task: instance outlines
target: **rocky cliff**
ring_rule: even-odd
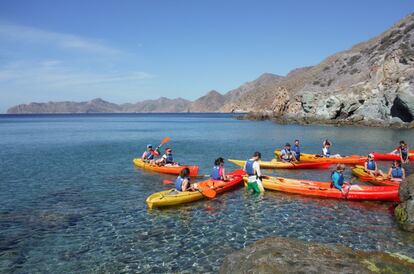
[[[350,49],[331,56],[315,66],[293,71],[273,86],[259,90],[242,96],[225,109],[235,108],[255,112],[265,112],[267,116],[274,117],[284,121],[303,122],[354,123],[382,125],[408,123],[414,121],[414,13],[399,22],[387,31],[372,39],[354,46]]]

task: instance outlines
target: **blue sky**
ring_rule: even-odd
[[[15,104],[32,102],[66,100],[82,101],[100,97],[115,103],[132,102],[163,97],[195,99],[213,89],[224,93],[267,72],[284,75],[294,68],[316,64],[329,55],[377,35],[414,10],[412,1],[403,0],[387,1],[285,1],[281,4],[277,1],[179,1],[108,1],[44,1],[0,0],[0,113]]]

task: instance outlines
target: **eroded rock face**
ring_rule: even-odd
[[[407,177],[400,185],[399,193],[401,202],[395,209],[395,216],[399,224],[402,229],[407,231],[414,232],[414,174]]]
[[[274,237],[261,240],[241,250],[227,256],[221,266],[220,273],[325,273],[414,273],[414,260],[400,255],[376,252],[369,252],[355,251],[349,248],[339,245],[331,246],[322,244],[305,242],[294,239],[279,237]]]

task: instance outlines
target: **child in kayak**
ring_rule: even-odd
[[[377,164],[374,159],[374,155],[370,153],[368,156],[368,158],[364,165],[364,171],[370,174],[371,175],[376,176],[380,175],[383,176],[383,172],[380,170],[378,170],[378,168]]]
[[[396,154],[400,156],[400,159],[403,164],[405,164],[409,163],[409,151],[408,144],[404,143],[406,142],[402,140],[402,141],[399,142],[400,145],[394,149],[391,153]]]
[[[332,144],[327,138],[323,143],[322,154],[323,157],[330,158],[338,158],[342,156],[338,154],[332,155],[330,151],[330,148]]]
[[[405,170],[402,166],[401,168],[401,161],[399,160],[397,160],[393,162],[392,166],[389,170],[388,176],[392,179],[401,179],[399,180],[405,179]]]
[[[344,177],[343,173],[345,169],[345,165],[343,164],[338,164],[335,171],[332,172],[331,177],[331,188],[334,187],[339,190],[340,190],[342,194],[345,194],[343,189],[342,187],[344,183]]]
[[[296,161],[300,161],[300,149],[299,140],[295,140],[294,142],[294,146],[292,148],[293,153],[294,151],[294,156],[296,160]]]
[[[294,153],[291,149],[291,145],[288,143],[286,143],[284,148],[281,150],[281,154],[280,157],[281,161],[285,162],[289,162],[296,161],[296,159]]]
[[[173,159],[172,150],[171,148],[166,148],[165,150],[165,154],[158,160],[155,162],[159,165],[167,165],[169,166],[176,165],[176,164]]]
[[[181,191],[182,192],[187,191],[191,191],[195,190],[190,184],[190,178],[189,176],[190,172],[189,168],[183,168],[180,173],[175,182],[175,187],[177,191]]]
[[[158,148],[154,150],[151,144],[148,144],[147,146],[147,150],[143,153],[141,158],[144,162],[155,163],[155,157],[159,156],[160,154]]]
[[[248,174],[248,182],[247,191],[251,190],[256,193],[263,193],[264,189],[261,180],[262,173],[261,175],[260,165],[258,161],[261,159],[261,153],[256,151],[253,155],[253,157],[246,161],[245,165],[243,170]]]
[[[223,180],[223,181],[227,180],[227,176],[225,174],[224,163],[224,159],[221,157],[220,157],[215,160],[213,169],[211,174],[211,178],[214,180]]]

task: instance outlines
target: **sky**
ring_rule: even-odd
[[[290,1],[237,0],[169,1],[150,0],[146,1],[74,0],[69,1],[53,0],[0,0],[0,113],[4,113],[11,106],[23,103],[57,101],[87,101],[98,97],[116,103],[136,102],[146,99],[155,99],[161,96],[173,98],[180,97],[193,100],[213,89],[224,93],[258,77],[265,72],[284,75],[294,68],[317,64],[330,55],[375,36],[386,30],[403,17],[414,11],[414,1],[406,0]]]

